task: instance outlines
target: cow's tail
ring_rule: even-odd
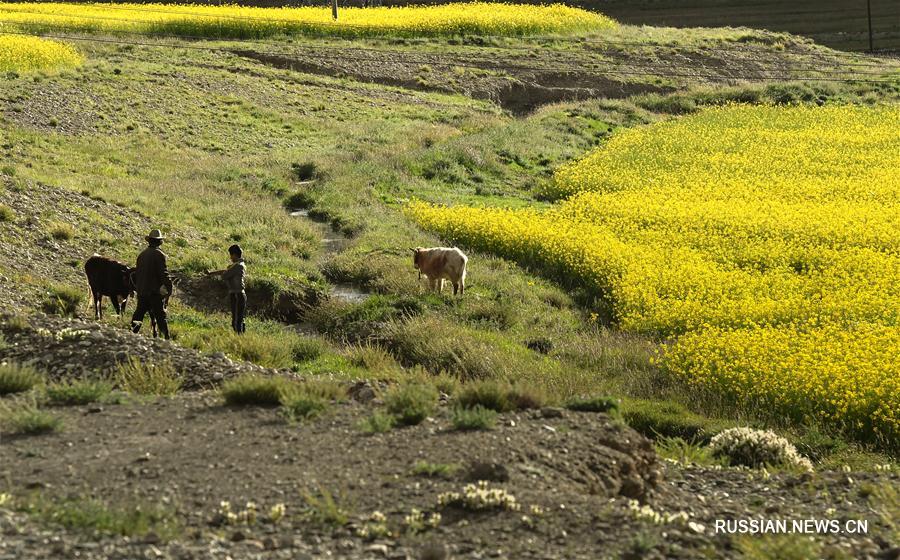
[[[93,311],[95,303],[94,302],[94,293],[90,283],[89,279],[86,279],[88,290],[88,294],[87,303],[89,311]]]

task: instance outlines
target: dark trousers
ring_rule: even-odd
[[[144,317],[148,312],[151,317],[155,321],[160,333],[165,339],[169,339],[169,335],[166,312],[163,297],[159,294],[154,294],[140,295],[137,296],[137,306],[132,318],[132,331],[137,334],[142,326]]]
[[[235,332],[241,334],[246,331],[245,322],[247,298],[245,291],[240,293],[230,293],[229,297],[232,316],[232,327]]]

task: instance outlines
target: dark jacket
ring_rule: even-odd
[[[228,288],[229,293],[236,294],[244,293],[245,289],[245,276],[246,266],[244,260],[241,259],[226,270],[221,276]]]
[[[164,286],[170,295],[174,289],[167,270],[166,256],[159,247],[149,246],[138,257],[135,278],[135,287],[138,295],[161,295],[160,288]]]

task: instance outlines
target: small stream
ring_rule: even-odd
[[[350,239],[346,236],[335,230],[326,223],[314,219],[309,215],[309,211],[304,209],[290,211],[290,216],[303,220],[316,228],[321,234],[322,252],[319,259],[321,261],[346,249],[350,244]],[[370,294],[364,292],[354,285],[347,283],[330,283],[331,288],[329,294],[331,298],[350,303],[360,303],[369,298]]]

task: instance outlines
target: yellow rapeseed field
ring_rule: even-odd
[[[719,391],[750,408],[801,418],[829,420],[859,434],[895,444],[900,430],[900,365],[900,326],[900,107],[762,107],[736,106],[709,110],[692,117],[623,132],[594,153],[558,171],[550,194],[570,197],[549,211],[435,207],[414,203],[408,210],[422,225],[454,241],[548,269],[551,273],[589,288],[609,299],[622,329],[674,339],[662,365],[685,381]]]
[[[25,71],[52,69],[79,65],[83,60],[81,54],[72,47],[60,42],[30,37],[11,35],[0,35],[0,72]]]
[[[467,3],[411,7],[341,8],[338,21],[332,19],[331,9],[325,7],[265,8],[230,6],[193,6],[170,4],[116,4],[0,3],[0,21],[31,30],[63,29],[90,32],[119,32],[171,34],[226,38],[259,38],[282,34],[357,37],[382,36],[442,36],[467,34],[513,36],[595,31],[617,25],[614,21],[602,15],[558,4],[543,6],[488,3]]]

